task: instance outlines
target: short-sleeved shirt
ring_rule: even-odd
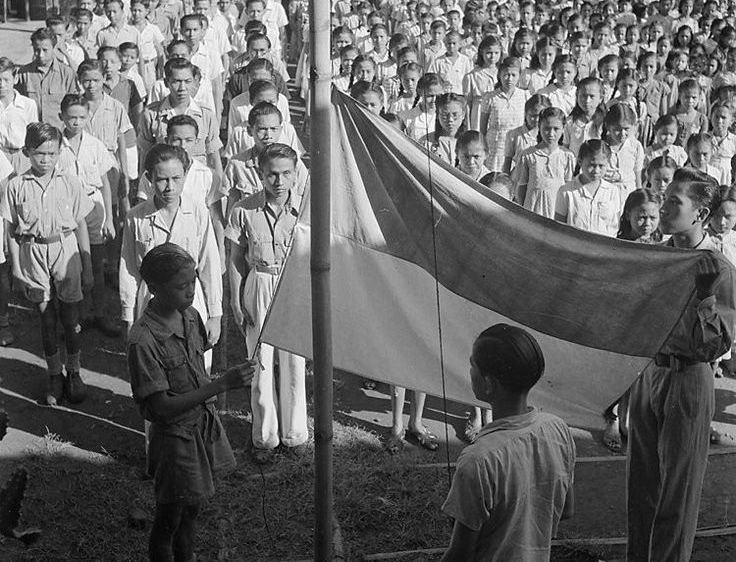
[[[118,101],[107,94],[103,94],[102,98],[94,111],[90,111],[90,116],[84,129],[102,141],[110,153],[117,153],[119,134],[131,134],[133,127],[128,115],[127,108]]]
[[[228,115],[228,126],[230,130],[241,123],[247,123],[249,114],[253,106],[250,100],[249,92],[243,92],[231,100]],[[291,123],[290,113],[288,100],[283,94],[278,94],[276,107],[281,113],[283,123]]]
[[[575,447],[571,432],[565,423],[554,415],[531,409],[527,413],[500,419],[487,425],[481,430],[475,443],[465,448],[460,455],[450,491],[442,508],[445,513],[473,531],[480,532],[474,555],[467,562],[505,562],[515,560],[527,562],[547,562],[550,558],[551,541],[554,536],[574,479]]]
[[[619,172],[621,177],[621,181],[627,189],[629,193],[637,188],[637,178],[641,178],[644,162],[644,150],[641,144],[638,140],[629,137],[618,147],[611,147],[611,154],[609,160],[610,168]]]
[[[24,146],[25,140],[26,127],[30,123],[35,122],[39,119],[37,106],[34,100],[15,92],[12,101],[6,106],[0,102],[0,150],[13,151],[19,150]]]
[[[518,160],[522,152],[531,147],[537,145],[538,128],[528,129],[526,124],[511,130],[507,134],[505,146],[505,159],[512,159],[512,167],[518,164]]]
[[[200,310],[201,316],[210,318],[222,316],[222,272],[219,253],[208,209],[187,197],[182,197],[176,217],[171,225],[167,225],[153,199],[137,204],[127,215],[123,232],[120,258],[119,289],[123,321],[133,321],[142,302],[138,302],[141,281],[140,266],[144,257],[151,249],[167,242],[175,243],[187,251],[197,265],[197,274],[203,293],[205,310]]]
[[[144,111],[141,120],[138,137],[138,145],[140,154],[146,154],[152,145],[164,142],[167,132],[168,121],[177,114],[170,104],[169,96],[161,101],[149,104]],[[219,130],[214,112],[206,107],[201,107],[192,99],[189,105],[183,113],[190,116],[197,122],[199,134],[191,152],[191,156],[204,162],[208,154],[217,153],[222,146],[219,136]]]
[[[473,63],[466,55],[459,53],[455,61],[450,60],[446,55],[437,58],[430,65],[428,71],[438,73],[446,84],[446,90],[456,94],[463,94],[463,77],[473,70]]]
[[[112,88],[109,88],[106,84],[104,87],[105,92],[109,94],[114,99],[121,103],[129,112],[140,103],[144,102],[133,80],[121,76],[116,85]]]
[[[292,190],[278,217],[270,206],[266,202],[264,192],[257,193],[247,197],[236,204],[231,211],[225,233],[226,237],[243,248],[247,248],[247,261],[252,266],[261,265],[265,266],[280,265],[284,263],[292,239],[293,231],[297,221],[300,199]]]
[[[96,42],[98,47],[108,46],[117,47],[126,42],[131,42],[139,46],[141,43],[141,35],[138,29],[131,25],[125,24],[118,30],[111,24],[100,30],[97,35]]]
[[[511,94],[503,92],[500,88],[483,95],[481,102],[481,114],[489,114],[486,131],[480,131],[485,135],[488,146],[488,155],[485,164],[491,171],[501,171],[505,154],[505,148],[506,136],[509,131],[524,124],[524,106],[529,97],[529,93],[525,90],[516,87]]]
[[[239,193],[239,198],[263,191],[263,186],[258,167],[257,157],[252,147],[236,155],[230,159],[224,171],[224,177],[222,187],[222,192],[227,195],[234,187]],[[309,171],[300,159],[296,162],[296,179],[294,188],[298,196],[302,196],[309,181]]]
[[[76,178],[55,170],[47,186],[43,187],[33,172],[30,170],[9,180],[6,196],[0,204],[0,215],[12,224],[14,235],[32,235],[37,237],[48,238],[61,233],[75,230],[78,223],[82,221],[93,208],[93,204],[87,195],[80,181]]]
[[[198,406],[166,419],[157,419],[146,406],[146,399],[159,392],[168,392],[175,395],[184,394],[208,384],[210,380],[206,373],[203,355],[208,348],[206,331],[198,312],[191,306],[183,312],[184,338],[174,333],[161,317],[148,306],[132,328],[128,338],[128,366],[133,397],[146,420],[168,426],[188,426],[196,423],[201,414],[202,406]],[[211,397],[206,403],[213,403],[217,397]]]
[[[197,50],[192,54],[191,63],[199,68],[201,73],[202,81],[211,81],[219,77],[224,71],[220,55],[211,48],[201,42]]]
[[[613,237],[617,235],[620,220],[627,193],[621,184],[614,184],[604,180],[583,184],[577,176],[559,191],[555,211],[556,217],[565,217],[567,224],[574,226],[583,230]]]
[[[229,136],[227,145],[223,153],[223,157],[229,159],[255,146],[255,141],[248,131],[248,126],[243,123],[229,130]],[[287,145],[294,149],[297,154],[300,158],[304,155],[305,150],[292,123],[283,123],[281,132],[276,142]]]
[[[21,94],[31,99],[36,103],[39,113],[38,118],[42,121],[63,129],[64,125],[59,116],[61,101],[67,93],[77,92],[76,76],[71,68],[54,60],[44,74],[35,62],[30,63],[21,67],[18,72],[16,88]]]
[[[63,137],[61,152],[57,166],[62,171],[79,179],[89,196],[102,187],[102,176],[115,166],[114,159],[103,142],[84,130],[81,134],[80,142],[76,154],[66,136]]]
[[[156,44],[162,45],[165,41],[164,34],[157,23],[146,22],[143,30],[139,30],[140,36],[140,57],[145,63],[156,59],[158,55],[157,56]],[[164,21],[168,23],[168,19],[164,18]]]

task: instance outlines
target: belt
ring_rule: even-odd
[[[660,354],[662,353],[655,355],[654,360],[655,365],[659,367],[667,367],[673,370],[680,370],[682,367],[695,365],[702,362],[689,358],[672,354]]]
[[[254,267],[255,270],[260,273],[266,273],[274,275],[278,275],[281,271],[281,265],[279,264],[274,265],[260,264],[256,264]]]
[[[52,235],[48,237],[43,237],[31,234],[23,234],[16,236],[19,243],[27,242],[31,243],[42,244],[51,244],[62,240],[71,234],[72,231],[63,231],[63,232]]]

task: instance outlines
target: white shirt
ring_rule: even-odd
[[[0,150],[16,150],[24,147],[26,130],[27,125],[33,122],[37,122],[39,118],[36,102],[32,99],[22,95],[16,91],[13,100],[6,106],[0,102]]]
[[[249,113],[253,106],[250,102],[249,92],[247,91],[238,95],[231,100],[228,118],[228,125],[230,129],[242,123],[247,123]],[[291,123],[288,101],[284,95],[279,93],[276,107],[281,113],[283,123]]]

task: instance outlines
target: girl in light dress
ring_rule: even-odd
[[[421,138],[419,142],[440,158],[454,167],[456,163],[456,150],[457,136],[464,131],[464,119],[466,102],[464,96],[452,93],[445,93],[436,98],[436,121],[434,131]]]
[[[556,107],[550,107],[542,112],[539,117],[538,144],[524,151],[519,158],[519,163],[514,173],[516,184],[515,200],[529,210],[551,219],[555,218],[555,208],[558,190],[574,177],[575,157],[573,153],[560,145],[566,117],[562,110]]]
[[[652,145],[647,148],[645,152],[645,166],[655,159],[665,154],[674,160],[679,168],[684,166],[687,159],[687,154],[683,147],[674,144],[677,138],[678,126],[678,121],[675,115],[671,114],[666,114],[659,118],[654,126],[654,136]]]
[[[483,95],[493,89],[497,81],[498,70],[497,65],[501,58],[501,44],[497,37],[488,35],[482,40],[478,48],[478,54],[475,68],[463,77],[463,91],[468,103],[468,127],[472,130],[480,130],[481,112],[481,102]]]
[[[422,70],[418,63],[410,62],[400,66],[398,73],[401,84],[398,97],[389,102],[388,112],[399,115],[404,114],[413,108],[417,102],[417,87],[422,75]]]
[[[517,87],[522,65],[518,58],[508,57],[499,64],[498,81],[494,90],[484,95],[481,102],[481,117],[480,130],[485,136],[489,152],[486,167],[492,171],[502,171],[506,151],[505,144],[508,131],[524,124],[524,107],[530,93]]]
[[[417,102],[413,108],[398,114],[406,125],[406,134],[411,138],[418,141],[427,134],[434,132],[436,117],[436,99],[443,91],[441,79],[436,73],[425,73],[420,79],[417,84]]]
[[[506,140],[506,150],[503,168],[503,173],[510,174],[518,163],[518,160],[522,152],[538,143],[538,124],[540,112],[552,106],[549,100],[546,96],[535,94],[528,99],[525,105],[525,111],[524,124],[508,132]]]
[[[712,106],[710,119],[712,128],[712,138],[713,152],[711,158],[711,163],[719,169],[721,173],[721,183],[725,185],[731,185],[732,181],[731,166],[731,161],[736,152],[736,135],[729,130],[733,122],[733,115],[730,106],[724,102],[717,102]]]
[[[522,71],[519,86],[527,90],[532,94],[543,89],[549,85],[553,77],[553,64],[558,54],[558,49],[553,40],[548,37],[544,36],[536,42],[535,54],[532,59],[529,68]]]
[[[591,77],[586,77],[579,82],[576,92],[576,104],[568,118],[563,133],[563,145],[570,149],[577,157],[580,147],[585,141],[592,139],[601,139],[602,127],[606,113],[606,109],[602,102],[602,85],[599,79]]]
[[[628,105],[616,104],[608,110],[603,127],[603,140],[611,147],[611,154],[609,162],[609,171],[606,178],[609,182],[623,184],[629,192],[641,187],[641,178],[644,162],[644,150],[640,142],[634,138],[631,133],[636,128],[636,116],[634,112]]]
[[[569,115],[576,104],[576,91],[575,80],[577,73],[577,67],[571,55],[559,55],[555,60],[553,67],[554,82],[538,91],[537,93],[548,96],[553,107],[557,107],[561,109],[565,115]]]

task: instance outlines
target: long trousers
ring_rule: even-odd
[[[715,409],[713,368],[708,364],[700,363],[689,366],[678,366],[677,370],[651,365],[632,386],[629,407],[630,422],[628,442],[627,483],[628,544],[627,562],[687,562],[690,558],[696,531],[698,512],[708,455],[710,425]]]

